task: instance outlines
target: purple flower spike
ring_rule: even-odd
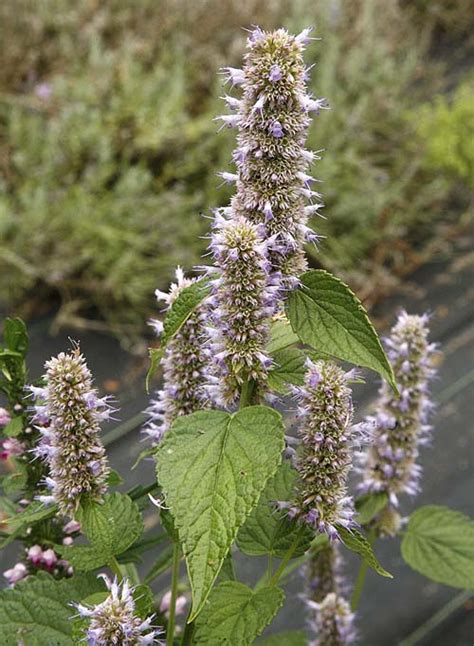
[[[298,433],[303,447],[296,464],[299,476],[295,506],[298,510],[297,517],[312,527],[318,532],[325,532],[332,540],[338,536],[337,526],[352,527],[354,511],[352,498],[347,495],[347,480],[352,462],[352,448],[354,444],[363,440],[365,429],[352,425],[353,408],[351,390],[347,384],[354,374],[345,372],[333,363],[322,361],[314,362],[308,359],[304,386],[294,388],[299,404],[299,426]]]
[[[307,95],[307,75],[302,53],[309,40],[309,30],[305,30],[297,37],[282,29],[267,33],[256,27],[250,32],[242,71],[227,67],[226,75],[236,85],[240,85],[242,92],[240,98],[225,98],[233,114],[223,116],[223,123],[237,127],[237,144],[233,158],[239,169],[239,180],[230,207],[232,219],[246,218],[252,224],[266,224],[265,240],[282,241],[269,247],[268,257],[272,270],[281,277],[280,305],[287,292],[294,287],[296,278],[308,268],[303,247],[307,241],[317,239],[309,232],[308,221],[320,206],[308,209],[305,202],[319,195],[308,188],[308,167],[319,156],[304,149],[304,145],[311,119],[309,115],[311,111],[317,113],[324,103]]]
[[[100,575],[110,593],[104,601],[94,606],[87,606],[80,604],[74,604],[80,616],[88,621],[88,626],[84,630],[88,646],[120,645],[125,646],[142,646],[154,644],[164,644],[157,638],[163,634],[163,630],[152,627],[153,616],[143,619],[139,617],[135,607],[135,601],[133,597],[133,590],[126,579],[119,584],[116,579],[111,582],[106,575]]]
[[[421,467],[416,463],[419,455],[419,448],[425,441],[432,427],[426,425],[426,420],[433,408],[429,395],[428,383],[435,375],[433,364],[433,356],[437,346],[428,342],[429,329],[427,325],[428,317],[413,315],[402,312],[392,330],[390,336],[385,342],[399,388],[400,397],[396,396],[385,383],[381,387],[373,416],[369,418],[375,427],[373,443],[361,457],[361,466],[362,482],[359,488],[364,492],[387,492],[392,506],[397,507],[399,494],[418,494]]]
[[[175,419],[179,416],[188,414],[207,407],[208,399],[204,384],[207,377],[208,357],[206,347],[206,339],[204,323],[204,316],[202,308],[197,308],[186,321],[175,336],[168,342],[162,363],[163,369],[163,387],[153,398],[146,412],[150,418],[142,431],[149,437],[153,444],[158,444]],[[164,301],[169,308],[183,289],[193,283],[195,279],[187,279],[179,267],[176,272],[176,282],[171,285],[169,293],[159,292],[159,299]]]
[[[100,440],[100,423],[110,412],[108,398],[99,398],[92,384],[92,376],[79,349],[75,348],[70,354],[61,353],[46,363],[45,387],[42,391],[37,389],[31,391],[40,397],[36,407],[38,412],[34,419],[46,426],[38,426],[41,438],[35,450],[36,454],[47,463],[50,472],[45,482],[51,494],[37,497],[46,502],[51,496],[58,505],[62,514],[74,515],[82,496],[100,501],[107,488],[106,483],[109,471],[105,450]]]
[[[213,378],[208,389],[213,400],[220,406],[229,407],[237,400],[242,382],[251,378],[262,388],[266,381],[266,377],[271,361],[264,351],[269,336],[269,321],[276,308],[278,288],[276,275],[269,276],[270,267],[267,257],[267,246],[261,237],[261,226],[250,223],[243,218],[222,222],[220,227],[214,229],[211,240],[210,249],[213,254],[218,276],[213,282],[213,291],[208,306],[212,327],[209,333],[212,339],[210,355],[214,365]]]

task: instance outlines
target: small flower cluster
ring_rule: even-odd
[[[355,618],[345,598],[347,590],[341,574],[342,566],[338,543],[334,542],[312,555],[307,566],[308,586],[308,595],[305,600],[309,611],[309,628],[316,638],[311,644],[325,646],[329,644],[335,644],[343,646],[354,642],[356,638],[355,623]]]
[[[80,604],[76,605],[80,616],[89,620],[89,624],[86,630],[87,643],[91,646],[143,646],[163,643],[156,639],[162,631],[151,628],[153,617],[142,619],[136,615],[135,601],[133,597],[133,592],[126,579],[119,585],[116,580],[110,581],[106,575],[101,575],[110,593],[103,602],[91,607]]]
[[[38,497],[44,502],[56,502],[62,514],[74,514],[83,495],[95,500],[100,500],[107,489],[106,483],[109,471],[104,448],[99,438],[100,422],[110,417],[111,409],[107,397],[99,398],[96,390],[92,385],[92,376],[79,349],[75,348],[70,354],[61,353],[46,363],[45,388],[29,387],[37,402],[33,419],[38,426],[42,438],[35,450],[36,455],[44,459],[49,468],[49,474],[45,481],[52,495]]]
[[[5,408],[1,407],[0,408],[0,427],[3,427],[7,425],[11,420],[10,414],[9,413]]]
[[[316,615],[311,627],[315,635],[315,639],[310,642],[310,646],[343,646],[355,643],[356,639],[356,633],[354,627],[354,615],[351,610],[350,605],[344,597],[334,592],[330,592],[320,603],[314,603],[313,608]]]
[[[207,302],[211,324],[208,330],[211,341],[210,355],[213,363],[213,369],[208,389],[214,402],[224,407],[232,405],[238,397],[242,383],[248,379],[254,380],[261,389],[264,385],[271,362],[265,351],[269,333],[269,321],[276,308],[276,296],[279,288],[277,280],[270,276],[270,263],[267,257],[267,244],[262,238],[260,227],[243,218],[227,220],[222,216],[217,216],[210,246],[218,272],[211,282],[213,291]]]
[[[5,460],[9,459],[11,457],[18,457],[24,453],[25,447],[23,443],[16,438],[7,438],[2,441],[2,449],[0,452],[0,459]]]
[[[12,586],[27,576],[39,570],[44,570],[52,574],[56,577],[71,576],[73,573],[73,569],[68,561],[60,558],[52,548],[43,549],[42,545],[34,544],[26,549],[25,556],[25,562],[19,562],[12,568],[5,571],[3,575]],[[71,544],[73,540],[72,537],[66,537],[63,541],[64,544]]]
[[[327,533],[330,538],[337,538],[337,524],[349,528],[353,523],[354,509],[352,500],[347,491],[347,479],[352,463],[352,448],[355,442],[366,439],[366,425],[352,425],[353,410],[351,388],[347,385],[355,375],[354,371],[345,372],[335,364],[321,360],[314,362],[308,359],[304,386],[294,388],[298,398],[300,422],[298,431],[302,446],[296,464],[299,475],[298,493],[294,507],[290,509],[290,514],[307,523],[318,531]]]
[[[204,409],[208,404],[208,397],[204,383],[206,379],[208,360],[206,345],[203,335],[204,329],[204,314],[202,308],[198,308],[186,321],[167,345],[162,363],[164,379],[163,387],[152,400],[147,411],[149,418],[144,430],[154,444],[158,444],[176,417]],[[172,284],[169,293],[155,291],[158,300],[165,301],[168,310],[182,290],[193,283],[195,279],[186,279],[179,266],[176,271],[176,283]],[[152,320],[151,324],[159,336],[163,331],[163,324],[157,320]]]
[[[387,492],[392,506],[398,507],[398,496],[403,493],[413,495],[418,494],[421,468],[416,462],[419,454],[419,447],[427,442],[431,428],[427,423],[429,414],[433,408],[429,395],[428,383],[434,377],[433,356],[437,346],[428,342],[428,316],[409,315],[403,311],[392,329],[390,337],[386,341],[389,359],[392,364],[400,392],[399,397],[394,394],[385,383],[381,387],[373,420],[376,429],[372,446],[362,455],[362,482],[359,488],[365,492]]]
[[[304,148],[308,128],[311,121],[310,115],[326,107],[325,100],[316,99],[307,93],[306,84],[310,71],[304,66],[303,51],[310,40],[308,28],[295,37],[282,28],[268,34],[257,27],[250,33],[243,69],[225,68],[224,73],[233,86],[242,86],[242,98],[224,97],[232,113],[217,118],[226,126],[238,128],[237,144],[233,157],[238,172],[221,174],[225,181],[236,182],[237,192],[227,210],[232,217],[243,217],[256,224],[264,224],[269,245],[270,258],[273,270],[282,274],[282,287],[293,287],[297,278],[307,267],[303,246],[306,241],[313,241],[318,238],[308,226],[308,218],[319,211],[321,195],[311,189],[311,184],[316,181],[308,172],[308,167],[318,156]]]

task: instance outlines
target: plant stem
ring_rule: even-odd
[[[172,646],[174,638],[176,605],[177,593],[179,577],[180,555],[180,548],[178,543],[175,543],[173,548],[171,594],[168,625],[167,629],[166,642],[166,646]]]
[[[121,582],[123,581],[123,575],[119,564],[115,556],[113,556],[109,562],[109,566],[116,576],[118,581]]]
[[[186,623],[185,629],[183,635],[181,643],[181,646],[190,646],[192,643],[193,636],[195,627],[195,625],[194,621],[190,623]]]
[[[253,388],[253,382],[247,378],[242,385],[239,406],[239,410],[250,405],[250,400]]]
[[[292,557],[300,541],[304,529],[303,525],[297,533],[292,543],[284,556],[284,557],[278,568],[270,580],[269,585],[276,585],[285,570],[288,563]]]
[[[368,568],[366,561],[362,561],[360,566],[355,585],[351,601],[351,606],[352,612],[356,610],[358,606],[363,589]],[[375,530],[370,530],[367,536],[368,542],[372,545],[376,538],[376,534]]]

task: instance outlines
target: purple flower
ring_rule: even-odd
[[[119,645],[124,646],[144,646],[152,644],[163,644],[157,638],[164,631],[152,627],[152,616],[143,620],[137,615],[133,595],[133,590],[126,579],[119,584],[116,579],[111,582],[106,575],[100,575],[109,591],[108,597],[101,603],[91,606],[86,606],[82,604],[75,604],[80,616],[88,620],[88,625],[84,632],[89,646]]]
[[[272,83],[279,82],[282,78],[282,71],[280,66],[276,63],[271,66],[269,75],[268,76],[268,80]]]
[[[270,126],[270,131],[273,136],[277,138],[280,138],[284,136],[284,133],[280,122],[276,120]]]
[[[435,374],[432,361],[436,346],[428,342],[428,317],[413,315],[402,312],[392,330],[390,336],[385,342],[399,388],[400,396],[395,395],[385,383],[381,387],[375,409],[374,415],[370,418],[375,427],[373,443],[361,457],[361,466],[362,482],[359,488],[364,492],[386,492],[389,496],[390,504],[397,508],[399,494],[415,495],[419,490],[421,468],[417,463],[419,448],[426,440],[431,428],[425,422],[433,408],[429,395],[428,384]]]
[[[168,342],[164,357],[162,361],[164,381],[162,389],[157,392],[146,411],[149,417],[148,421],[143,430],[155,445],[159,442],[176,417],[194,412],[208,406],[208,398],[204,383],[207,377],[207,371],[209,360],[207,352],[204,322],[204,316],[202,308],[198,308],[186,321],[175,336]],[[192,284],[195,280],[185,278],[183,271],[178,267],[176,271],[176,282],[171,285],[169,293],[164,293],[157,290],[158,300],[164,300],[168,309],[183,289]]]
[[[79,349],[75,348],[70,354],[61,353],[46,363],[46,373],[44,377],[47,386],[42,390],[31,389],[33,393],[40,397],[36,407],[36,414],[33,419],[38,423],[48,425],[38,427],[41,438],[35,449],[36,455],[46,462],[49,468],[49,475],[45,481],[52,494],[37,496],[40,500],[47,502],[52,498],[58,505],[62,514],[74,514],[83,496],[100,501],[107,488],[106,483],[109,471],[105,451],[99,437],[101,420],[108,415],[110,407],[106,398],[99,398],[92,384],[92,376]]]

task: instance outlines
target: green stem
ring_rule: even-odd
[[[116,557],[113,556],[109,562],[109,566],[116,576],[118,581],[121,582],[123,581],[123,575],[119,564],[116,558]]]
[[[304,527],[301,527],[297,533],[292,543],[286,553],[278,568],[275,572],[273,576],[270,580],[269,585],[273,586],[277,584],[280,578],[284,572],[288,563],[292,557],[297,548],[304,530]]]
[[[174,638],[177,594],[179,578],[180,554],[180,548],[178,543],[175,543],[173,548],[171,594],[168,625],[167,629],[166,642],[166,646],[172,646]]]
[[[193,622],[187,623],[186,624],[181,643],[181,646],[191,646],[193,637],[195,626],[194,620]]]
[[[353,612],[357,609],[361,596],[365,582],[367,572],[368,568],[366,561],[362,561],[359,570],[355,584],[351,601],[351,608]],[[376,534],[375,530],[370,530],[367,535],[368,541],[372,546],[376,538]]]
[[[239,405],[239,409],[249,406],[253,388],[253,383],[251,379],[246,379],[242,385]]]

